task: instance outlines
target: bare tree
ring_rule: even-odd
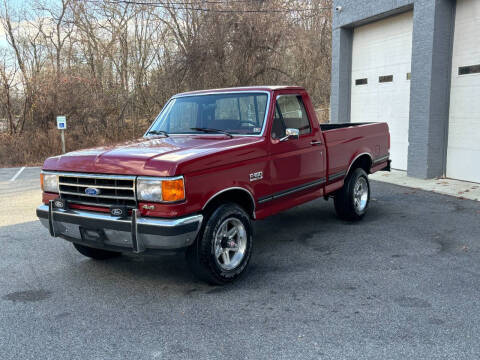
[[[55,123],[54,118],[61,113],[69,116],[69,142],[74,148],[106,143],[139,136],[172,93],[193,89],[262,84],[293,84],[305,86],[310,93],[316,107],[328,108],[331,53],[331,0],[253,0],[247,1],[159,0],[154,1],[136,0],[34,0],[24,9],[11,5],[16,0],[0,0],[0,24],[7,38],[8,46],[0,64],[0,100],[1,112],[8,122],[12,138],[29,135],[41,151],[30,153],[39,158],[56,152],[59,145],[50,135]]]
[[[7,56],[4,51],[2,54],[2,60],[0,66],[0,76],[1,106],[3,107],[3,111],[8,123],[9,133],[12,135],[16,133],[17,129],[17,125],[15,121],[14,108],[12,101],[12,91],[14,83],[17,70],[16,66],[7,66]]]

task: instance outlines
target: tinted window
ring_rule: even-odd
[[[272,127],[272,137],[276,139],[285,136],[285,128],[292,128],[299,129],[300,135],[310,133],[311,130],[308,118],[301,96],[293,95],[282,95],[277,98],[276,104],[276,108],[273,126]]]

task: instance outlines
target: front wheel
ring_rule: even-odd
[[[370,199],[370,187],[367,173],[362,168],[357,168],[350,173],[345,180],[344,186],[335,194],[334,201],[335,209],[338,216],[342,219],[350,221],[360,220],[366,214]]]
[[[252,238],[253,238],[251,221],[247,213],[239,205],[232,203],[227,203],[219,206],[208,218],[206,222],[193,245],[188,249],[186,254],[188,263],[193,273],[200,279],[212,284],[220,285],[232,282],[242,275],[246,270],[252,251]]]

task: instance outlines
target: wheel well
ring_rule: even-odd
[[[370,172],[372,164],[372,160],[370,156],[368,154],[364,154],[355,159],[354,161],[350,167],[348,173],[349,173],[357,168],[362,168],[368,175]]]
[[[237,204],[243,208],[251,218],[254,218],[254,214],[255,206],[253,198],[251,194],[247,190],[237,189],[231,189],[220,193],[216,195],[212,198],[208,200],[206,205],[204,206],[203,211],[208,214],[214,211],[220,204],[228,202],[232,202]]]

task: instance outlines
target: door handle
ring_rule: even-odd
[[[322,141],[318,140],[313,140],[309,143],[313,146],[317,145],[321,145],[322,143]]]

